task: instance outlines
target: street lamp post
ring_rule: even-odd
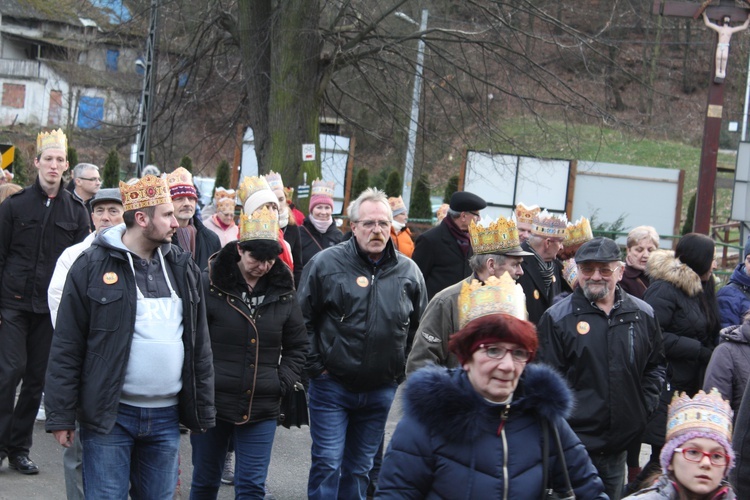
[[[136,176],[140,177],[143,169],[149,161],[152,114],[156,75],[156,46],[158,42],[158,16],[159,0],[151,0],[151,13],[149,34],[146,46],[146,59],[140,63],[144,68],[144,74],[141,98],[139,109],[139,121],[135,147],[136,165]]]
[[[403,199],[408,212],[410,207],[413,173],[415,158],[417,131],[419,116],[419,110],[423,73],[423,66],[425,45],[424,40],[420,35],[417,48],[417,58],[413,89],[407,147],[405,159],[402,194]],[[427,26],[428,14],[428,9],[423,9],[419,26],[420,32],[424,32]],[[417,22],[402,12],[396,12],[396,16],[417,26]]]

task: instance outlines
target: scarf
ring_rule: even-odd
[[[222,222],[218,214],[213,216],[213,220],[216,224],[218,226],[223,230],[225,230],[225,231],[234,225],[227,225]]]
[[[286,228],[289,222],[289,210],[285,209],[283,212],[279,211],[278,218],[279,225],[281,229],[282,229]]]
[[[538,265],[541,277],[542,277],[545,287],[545,295],[549,294],[550,287],[554,276],[555,264],[554,260],[550,262],[545,262],[531,245],[529,245],[529,248],[533,253]]]
[[[465,257],[468,257],[468,254],[471,249],[469,233],[462,231],[451,217],[445,217],[441,223],[446,225],[458,244]]]
[[[178,227],[176,233],[179,246],[185,251],[189,251],[194,259],[195,255],[196,235],[196,230],[191,220],[187,227]]]
[[[312,216],[310,215],[309,220],[318,232],[322,234],[325,234],[330,226],[333,222],[333,218],[329,216],[329,218],[325,221],[320,221]]]
[[[395,220],[393,220],[391,224],[394,229],[396,234],[400,233],[404,228],[405,226],[406,225]]]

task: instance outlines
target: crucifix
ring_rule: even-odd
[[[708,98],[703,137],[693,230],[698,233],[709,234],[711,221],[712,202],[716,177],[717,159],[723,110],[724,82],[730,39],[732,34],[748,27],[750,7],[738,6],[734,0],[718,0],[718,5],[710,5],[712,0],[706,0],[701,4],[668,0],[654,0],[652,14],[674,17],[684,17],[696,19],[703,16],[705,25],[717,32],[714,59],[712,63],[711,81],[709,85]],[[729,23],[735,23],[734,27]]]

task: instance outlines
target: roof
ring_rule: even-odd
[[[52,22],[78,26],[89,26],[93,23],[106,30],[112,29],[127,23],[132,19],[131,12],[122,0],[0,0],[0,13],[4,16],[28,20]]]
[[[121,92],[139,95],[141,88],[143,77],[134,73],[130,74],[118,72],[98,71],[83,65],[67,62],[57,61],[42,59],[41,61],[48,66],[72,85],[96,88],[115,89]]]

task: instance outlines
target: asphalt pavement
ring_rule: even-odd
[[[36,422],[34,432],[34,443],[29,457],[41,468],[38,475],[26,476],[8,468],[8,463],[6,459],[0,469],[0,500],[34,499],[51,500],[62,500],[66,499],[62,460],[62,449],[50,434],[45,433],[43,422]],[[308,427],[287,429],[279,426],[276,432],[271,462],[267,482],[270,493],[278,500],[303,500],[307,498],[306,492],[310,461],[310,451],[311,439]],[[180,460],[181,464],[181,481],[179,499],[189,499],[190,485],[192,474],[191,446],[188,434],[183,434],[181,440]],[[390,438],[402,413],[399,392],[392,408],[386,428],[386,439]],[[234,499],[233,486],[222,485],[218,498],[222,500]]]

